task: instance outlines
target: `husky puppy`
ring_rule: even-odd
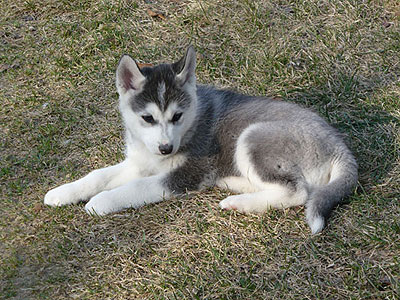
[[[186,192],[216,185],[239,194],[230,196],[220,202],[220,208],[248,213],[261,213],[271,208],[284,208],[306,204],[306,218],[313,234],[321,232],[333,208],[352,192],[357,182],[357,163],[339,133],[316,114],[295,104],[262,97],[254,97],[196,84],[196,55],[193,47],[189,47],[184,57],[176,63],[139,68],[135,61],[127,54],[121,58],[116,73],[116,84],[119,95],[119,106],[125,127],[126,159],[117,165],[93,171],[86,176],[74,182],[66,184],[49,191],[45,196],[44,203],[51,206],[58,206],[87,201],[85,208],[89,214],[104,215],[132,207],[137,208],[146,204],[158,202]]]

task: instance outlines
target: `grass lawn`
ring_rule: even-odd
[[[0,17],[0,299],[400,299],[400,2],[396,0],[313,0],[309,1],[217,0],[58,0],[0,0]],[[323,233],[312,237],[306,224],[302,207],[271,211],[263,215],[245,215],[220,210],[217,203],[228,195],[227,191],[214,189],[100,218],[86,215],[82,204],[54,209],[42,205],[44,194],[53,187],[79,178],[93,169],[114,164],[123,159],[123,134],[118,111],[114,72],[120,56],[126,52],[142,63],[172,62],[181,57],[190,42],[196,47],[198,60],[197,76],[199,82],[230,88],[249,94],[268,95],[301,104],[316,111],[343,132],[359,163],[359,184],[356,192],[346,203],[336,210]]]

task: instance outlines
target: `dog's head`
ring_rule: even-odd
[[[129,55],[124,55],[119,62],[116,74],[116,84],[120,99],[120,110],[128,131],[137,139],[141,140],[151,153],[161,155],[172,155],[177,152],[181,144],[181,139],[191,126],[195,118],[197,105],[195,69],[196,65],[196,56],[194,48],[190,46],[182,59],[172,64],[163,64],[152,67],[139,68],[136,62]]]

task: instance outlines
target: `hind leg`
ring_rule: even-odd
[[[220,208],[228,210],[236,210],[245,213],[261,213],[273,208],[281,209],[284,208],[301,205],[305,203],[307,196],[307,191],[304,189],[294,192],[282,185],[276,184],[266,184],[265,189],[258,192],[241,194],[230,196],[220,202]]]
[[[285,208],[304,204],[308,196],[307,186],[301,171],[296,162],[293,161],[291,155],[292,150],[288,145],[290,138],[280,133],[280,126],[275,124],[257,123],[251,125],[242,132],[237,141],[234,158],[236,169],[242,176],[236,177],[230,177],[222,178],[218,184],[223,187],[224,185],[235,192],[240,192],[245,194],[231,196],[222,201],[219,205],[224,209],[232,209],[247,213],[255,212],[260,213],[272,208]],[[281,147],[277,147],[282,141],[286,141]]]
[[[225,177],[217,181],[217,186],[221,188],[230,190],[237,193],[250,193],[260,191],[260,189],[250,182],[248,178],[237,176],[228,176],[230,177]]]

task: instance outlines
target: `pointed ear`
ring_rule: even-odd
[[[189,46],[186,52],[186,55],[179,61],[173,64],[172,67],[175,71],[177,73],[176,77],[178,82],[183,86],[187,83],[194,85],[195,85],[196,81],[195,71],[196,65],[196,54],[193,46]]]
[[[117,89],[119,94],[122,95],[131,90],[136,91],[140,89],[143,85],[146,78],[144,76],[141,72],[135,61],[128,55],[124,55],[120,60],[116,73],[116,83]]]

